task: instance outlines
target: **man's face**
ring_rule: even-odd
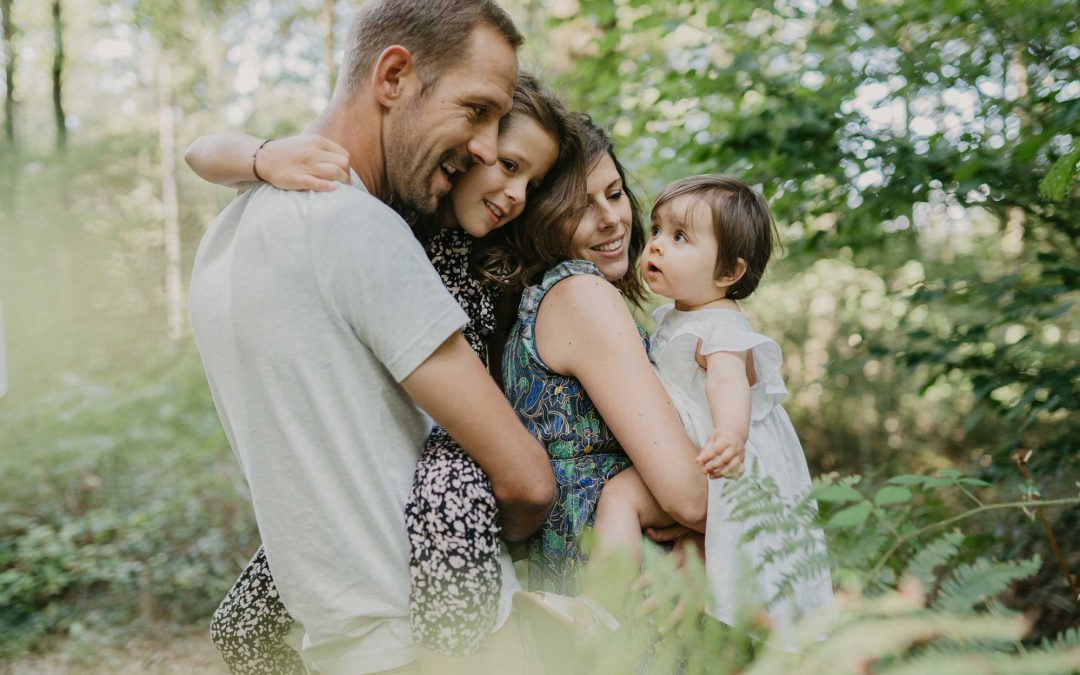
[[[466,44],[461,47],[468,53],[462,62],[447,69],[410,101],[390,111],[385,140],[388,182],[391,193],[405,206],[422,215],[433,214],[439,202],[451,189],[453,176],[463,172],[476,161],[491,165],[496,161],[498,127],[499,119],[510,110],[517,77],[517,59],[513,48],[494,28],[481,24],[472,31]]]

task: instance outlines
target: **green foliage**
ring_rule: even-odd
[[[1080,164],[1080,147],[1062,156],[1057,159],[1039,185],[1040,194],[1047,199],[1054,201],[1060,201],[1064,199],[1074,178],[1077,174],[1078,164]]]
[[[973,563],[957,567],[946,581],[941,584],[939,593],[932,604],[932,608],[953,613],[961,613],[969,611],[978,605],[1003,592],[1017,580],[1031,577],[1041,566],[1043,561],[1037,556],[1030,560],[1011,562],[991,562],[985,559],[979,559]]]
[[[812,493],[841,514],[858,505],[870,511],[856,522],[818,514],[812,499],[783,503],[770,483],[743,479],[733,484],[734,517],[758,524],[751,536],[767,535],[776,545],[773,553],[784,553],[793,538],[809,539],[807,529],[824,523],[829,532],[834,575],[840,580],[836,611],[822,610],[802,618],[790,635],[772,632],[762,611],[780,598],[758,603],[745,592],[745,584],[736,584],[738,608],[734,627],[723,625],[705,615],[703,569],[693,555],[682,569],[653,547],[647,550],[651,600],[636,592],[626,596],[618,632],[597,631],[577,636],[578,650],[566,650],[565,637],[558,653],[589,672],[610,673],[640,672],[661,673],[833,674],[874,672],[937,675],[941,673],[1027,673],[1066,674],[1080,668],[1080,633],[1071,628],[1036,647],[1030,644],[1030,620],[1007,608],[1010,587],[1040,571],[1041,559],[1002,561],[985,555],[957,565],[956,558],[973,556],[958,529],[922,543],[922,537],[950,523],[969,524],[987,510],[1020,509],[1033,502],[980,504],[966,511],[954,508],[933,512],[916,508],[919,501],[975,486],[959,473],[949,472],[939,476],[897,475],[882,487],[861,492],[856,477],[819,485]],[[853,542],[867,539],[877,542],[881,572],[867,566],[846,572],[842,565]],[[791,593],[796,583],[819,573],[815,564],[803,565],[780,594]],[[899,496],[898,489],[910,492],[903,501],[864,499],[863,494]],[[1054,501],[1058,504],[1079,504],[1079,496]],[[674,621],[666,618],[677,605],[683,609]],[[656,606],[654,615],[643,611],[648,603]],[[900,489],[893,482],[914,487]]]
[[[0,652],[10,655],[36,643],[45,635],[65,632],[80,625],[137,626],[137,621],[204,622],[257,544],[245,488],[219,426],[197,359],[187,353],[151,365],[149,377],[70,381],[63,392],[2,413],[4,470],[0,486],[0,594]]]
[[[913,556],[904,569],[904,575],[917,580],[923,589],[931,589],[935,587],[938,579],[937,570],[948,563],[958,552],[964,536],[958,531],[954,530],[939,537],[928,544]]]

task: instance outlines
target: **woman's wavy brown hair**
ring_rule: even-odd
[[[501,132],[523,118],[532,119],[558,142],[558,155],[540,185],[528,192],[525,209],[513,222],[477,241],[472,254],[473,271],[482,281],[512,289],[521,289],[527,284],[526,273],[534,266],[531,250],[520,247],[523,241],[558,239],[565,223],[578,221],[583,213],[586,199],[586,164],[585,143],[580,116],[569,112],[554,94],[533,75],[521,73],[514,93],[512,111],[503,119]]]
[[[648,294],[638,272],[638,260],[645,246],[647,239],[641,207],[628,183],[626,170],[616,156],[614,143],[608,133],[596,124],[588,115],[578,113],[577,117],[583,131],[585,154],[588,170],[582,180],[582,193],[586,195],[584,186],[588,174],[605,154],[611,158],[623,183],[623,191],[630,203],[632,216],[628,254],[629,263],[627,271],[623,278],[612,282],[628,300],[640,306]],[[523,278],[527,286],[540,282],[545,272],[558,263],[569,258],[571,242],[584,213],[584,196],[581,209],[575,213],[576,217],[552,223],[535,231],[518,233],[517,241],[524,268]]]

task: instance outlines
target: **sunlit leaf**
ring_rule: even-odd
[[[864,501],[841,510],[832,516],[827,524],[829,527],[842,529],[854,527],[864,522],[873,510],[871,503],[867,501]]]

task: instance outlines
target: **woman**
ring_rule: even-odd
[[[556,505],[548,520],[529,541],[529,589],[576,595],[580,592],[580,568],[585,559],[579,543],[582,530],[593,522],[600,493],[607,480],[632,464],[664,510],[683,526],[703,533],[707,504],[707,480],[694,460],[698,452],[685,433],[677,413],[648,362],[645,337],[628,312],[624,299],[637,303],[646,295],[635,264],[646,242],[639,206],[626,184],[626,176],[607,134],[586,118],[587,209],[579,222],[541,232],[518,230],[518,247],[526,266],[526,281],[532,284],[522,295],[517,321],[504,349],[503,388],[525,426],[548,448],[557,485]]]

